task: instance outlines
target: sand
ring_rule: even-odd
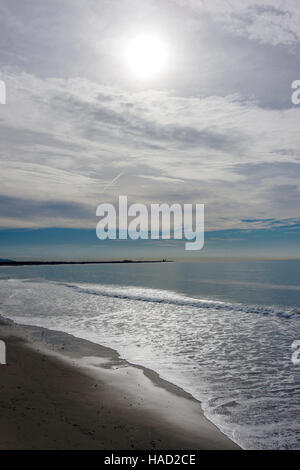
[[[116,450],[183,450],[239,449],[239,447],[217,429],[203,414],[200,403],[181,389],[161,379],[155,372],[133,365],[120,358],[116,351],[67,334],[36,327],[19,325],[1,318],[0,327],[0,339],[5,341],[7,348],[7,365],[0,365],[0,449],[93,449]]]

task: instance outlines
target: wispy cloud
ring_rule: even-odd
[[[233,34],[240,36],[244,36],[252,40],[276,46],[280,44],[289,46],[300,42],[300,15],[298,2],[294,0],[265,0],[261,1],[255,0],[216,0],[212,1],[204,0],[178,0],[180,4],[189,6],[200,14],[209,14],[213,19],[221,24],[225,29]]]
[[[285,111],[263,109],[253,103],[241,100],[236,96],[199,98],[195,97],[183,97],[167,91],[127,91],[117,87],[108,87],[83,79],[43,79],[23,73],[9,72],[5,76],[11,95],[7,106],[1,109],[2,133],[1,146],[2,174],[2,195],[40,201],[66,201],[94,208],[106,197],[112,200],[119,191],[132,197],[147,201],[154,197],[162,202],[175,198],[172,182],[177,181],[181,202],[200,200],[212,208],[208,214],[208,222],[213,228],[222,227],[224,223],[220,216],[226,214],[233,225],[239,224],[245,212],[267,217],[293,216],[299,188],[294,184],[295,172],[298,166],[299,133],[294,131],[298,110],[292,108]],[[41,225],[49,224],[49,219],[39,212]],[[73,223],[82,226],[82,217],[74,217]],[[18,226],[22,215],[16,208],[15,212]],[[289,152],[282,151],[283,135]]]
[[[292,106],[290,98],[290,82],[298,77],[299,23],[298,3],[291,0],[237,1],[200,1],[186,0],[104,2],[72,0],[56,0],[39,5],[35,1],[21,2],[13,0],[1,5],[0,48],[3,55],[0,70],[7,87],[7,105],[0,107],[1,212],[0,227],[45,227],[50,226],[95,227],[95,208],[102,202],[114,202],[117,194],[127,194],[132,202],[200,202],[206,204],[206,228],[212,230],[273,228],[278,221],[290,228],[299,211],[300,142],[298,127],[300,109]],[[122,55],[123,41],[144,26],[147,18],[147,25],[164,34],[170,48],[169,70],[159,83],[142,85],[130,80],[125,71]]]

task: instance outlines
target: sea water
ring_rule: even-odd
[[[292,362],[292,343],[300,338],[300,261],[252,261],[250,262],[129,264],[77,265],[15,267],[0,267],[0,314],[23,324],[36,325],[67,332],[115,349],[130,362],[148,367],[156,371],[164,378],[180,386],[201,401],[202,407],[207,417],[232,439],[246,449],[300,449],[300,365]]]

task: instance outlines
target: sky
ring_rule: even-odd
[[[297,0],[209,0],[63,0],[39,1],[2,0],[0,7],[0,79],[6,83],[6,105],[0,105],[0,224],[0,258],[79,258],[83,259],[126,258],[227,256],[266,257],[300,257],[299,179],[300,175],[300,108],[291,102],[291,83],[300,78],[299,65],[300,39],[300,8]],[[205,203],[205,247],[200,253],[187,253],[179,241],[99,241],[96,236],[96,207],[103,202],[115,203],[119,195],[126,195],[131,203]],[[167,51],[164,66],[158,75],[142,78],[129,67],[126,54],[131,41],[146,34],[161,41]]]

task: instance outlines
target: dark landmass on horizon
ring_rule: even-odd
[[[126,260],[119,260],[97,261],[18,261],[10,260],[0,261],[0,266],[22,266],[45,265],[65,265],[86,264],[110,264],[115,263],[113,264],[134,263],[159,263],[172,262],[172,260],[168,260],[164,259],[160,260],[130,260],[124,259]]]
[[[213,258],[211,257],[204,258],[185,258],[165,259],[165,258],[157,260],[133,260],[129,259],[119,260],[107,260],[97,261],[85,260],[81,261],[53,260],[44,261],[40,260],[24,260],[0,259],[0,266],[27,266],[50,265],[72,265],[95,264],[129,264],[164,263],[184,262],[191,263],[205,263],[212,262],[216,263],[227,262],[241,262],[264,261],[300,261],[300,258],[294,257],[296,258],[281,257],[276,258],[262,257],[217,257]]]

